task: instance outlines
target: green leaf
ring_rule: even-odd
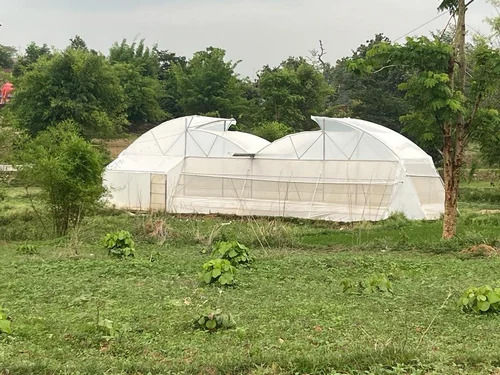
[[[11,322],[8,320],[0,320],[0,333],[12,334],[11,326]]]
[[[214,268],[211,273],[213,278],[216,278],[221,275],[221,270],[218,268]]]
[[[216,323],[215,319],[210,319],[212,320],[208,320],[205,325],[206,325],[206,327],[210,330],[211,330],[215,329],[217,324]]]
[[[484,312],[488,311],[490,307],[490,303],[487,301],[479,301],[477,305],[479,309],[480,310]]]

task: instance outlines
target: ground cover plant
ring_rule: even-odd
[[[378,223],[336,223],[290,219],[184,215],[165,216],[102,210],[84,219],[80,225],[78,253],[68,250],[69,237],[47,237],[30,207],[38,204],[36,191],[29,196],[22,187],[5,186],[6,199],[0,203],[0,273],[2,277],[0,304],[11,318],[11,335],[0,334],[0,373],[23,374],[111,373],[116,374],[376,374],[492,374],[499,371],[499,314],[464,313],[458,303],[467,286],[499,285],[500,256],[468,256],[460,251],[483,243],[498,249],[499,206],[488,202],[461,202],[457,239],[450,241],[441,241],[441,221],[413,222],[397,215]],[[206,286],[198,280],[199,268],[213,257],[204,251],[208,237],[237,240],[252,249],[253,267],[239,269],[236,287]],[[126,262],[118,262],[103,251],[101,239],[118,228],[129,231],[140,251]],[[343,293],[341,285],[343,280],[370,282],[382,274],[392,285],[392,293]],[[230,314],[238,324],[230,330],[193,329],[194,320],[217,310]],[[150,220],[163,220],[169,224],[160,245],[143,226]],[[36,245],[36,257],[17,250],[24,244]]]
[[[104,237],[104,245],[108,250],[109,255],[121,258],[132,257],[135,255],[135,244],[129,231],[121,230],[120,231],[109,233]]]

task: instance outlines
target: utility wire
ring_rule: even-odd
[[[418,30],[432,22],[437,19],[448,13],[447,11],[444,11],[439,14],[428,21],[413,29],[401,36],[395,39],[394,42],[396,42],[401,39]],[[469,0],[465,5],[465,7],[467,7],[475,0]],[[444,30],[447,28],[454,14],[452,14],[452,15],[447,23]],[[443,35],[444,33],[444,31],[443,30]]]
[[[428,21],[413,29],[401,36],[393,40],[396,42],[401,39],[418,30],[444,15],[448,13],[446,12],[442,12]]]

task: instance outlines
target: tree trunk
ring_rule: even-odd
[[[443,129],[443,149],[444,171],[445,199],[445,209],[443,221],[443,227],[442,238],[447,239],[454,237],[456,233],[457,217],[458,189],[460,178],[460,169],[462,164],[464,151],[466,144],[466,126],[463,114],[459,114],[454,131],[452,131],[451,123],[445,123]],[[459,90],[464,94],[465,88],[466,62],[465,57],[465,0],[458,0],[458,13],[457,32],[455,40],[456,45],[454,49],[458,56],[459,69],[456,82]],[[452,90],[454,85],[453,74],[454,76],[454,58],[452,58],[452,63],[450,75]]]
[[[445,202],[445,209],[443,221],[443,228],[442,237],[446,239],[452,238],[456,232],[457,202],[457,197],[454,191],[458,192],[454,185],[455,181],[454,176],[455,172],[454,167],[453,148],[451,130],[451,123],[445,123],[444,128],[443,151],[444,172]]]

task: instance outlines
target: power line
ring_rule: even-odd
[[[446,12],[442,12],[428,21],[413,29],[401,36],[393,40],[396,42],[401,39],[414,32],[418,30],[432,22],[446,14],[448,13]]]

